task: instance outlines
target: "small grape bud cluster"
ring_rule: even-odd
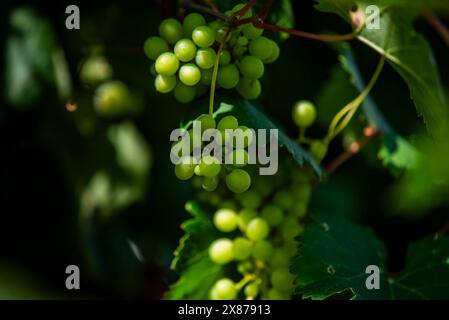
[[[236,89],[241,96],[246,99],[256,99],[261,94],[261,85],[259,79],[264,75],[264,65],[276,61],[279,55],[279,47],[274,41],[262,36],[263,29],[258,29],[251,23],[247,23],[232,29],[225,21],[217,20],[208,23],[200,13],[191,13],[185,17],[182,23],[176,19],[170,18],[162,21],[159,27],[159,36],[149,37],[144,44],[144,50],[147,57],[155,62],[150,69],[155,76],[154,85],[156,90],[161,93],[173,92],[176,100],[182,103],[188,103],[208,91],[212,82],[214,66],[218,58],[219,64],[217,79],[217,86],[226,89]],[[230,17],[237,14],[244,5],[240,4],[226,14]],[[242,19],[251,17],[253,13],[249,10]],[[219,50],[220,44],[225,42],[223,50]]]

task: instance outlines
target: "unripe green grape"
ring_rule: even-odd
[[[199,177],[202,177],[203,176],[201,172],[201,168],[198,164],[197,166],[195,166],[194,170],[194,174]],[[201,187],[202,183],[202,181],[200,185]]]
[[[287,217],[283,222],[280,228],[280,232],[282,237],[285,241],[289,241],[293,240],[296,236],[298,236],[300,232],[302,229],[301,227],[295,218],[291,217]]]
[[[253,271],[254,267],[251,261],[249,260],[248,260],[238,263],[237,267],[237,271],[241,274],[245,275],[246,274]]]
[[[96,112],[102,116],[112,118],[119,116],[129,111],[130,93],[128,87],[123,83],[119,81],[109,81],[101,85],[96,89],[94,97],[94,105]]]
[[[235,167],[243,167],[247,165],[249,160],[249,156],[246,150],[240,149],[236,150],[233,150],[229,155],[229,157]]]
[[[271,51],[271,55],[266,59],[262,61],[266,64],[269,64],[275,62],[279,57],[280,53],[280,49],[277,43],[271,40],[272,49]]]
[[[113,72],[112,68],[108,61],[104,57],[100,56],[94,56],[88,58],[82,65],[80,72],[80,78],[82,82],[89,84],[95,85],[101,82],[108,80],[112,76]]]
[[[218,177],[214,176],[216,177],[204,177],[202,183],[202,188],[206,191],[210,192],[215,191],[218,186],[219,182],[219,181]]]
[[[290,210],[293,206],[295,201],[290,193],[291,192],[289,192],[285,190],[281,190],[276,193],[273,199],[273,202],[280,207],[285,210]]]
[[[249,45],[249,50],[250,54],[257,57],[262,60],[262,61],[271,57],[273,46],[272,48],[271,40],[263,36],[261,36],[251,41]]]
[[[307,213],[307,208],[306,204],[301,202],[297,202],[292,209],[292,212],[296,217],[301,218],[305,217]]]
[[[238,214],[238,225],[239,229],[243,232],[245,232],[247,227],[249,223],[250,222],[257,216],[257,212],[253,210],[247,209],[242,209]]]
[[[273,182],[272,184],[271,180],[268,180],[268,176],[258,176],[258,179],[254,185],[255,190],[261,195],[261,196],[266,197],[271,193],[274,187]]]
[[[159,32],[160,36],[164,39],[170,44],[175,44],[178,40],[182,38],[183,33],[183,29],[181,23],[177,20],[173,18],[169,18],[162,21],[159,27]]]
[[[266,220],[268,224],[272,226],[276,226],[281,224],[284,216],[282,209],[275,205],[267,205],[262,209],[261,216]]]
[[[293,275],[291,275],[288,269],[289,268],[280,268],[273,270],[271,274],[271,281],[273,288],[281,292],[289,293],[293,291],[294,287],[294,279]]]
[[[253,282],[247,285],[244,290],[244,293],[246,297],[254,298],[258,295],[259,291],[259,285]]]
[[[250,239],[255,241],[259,241],[265,239],[268,235],[270,231],[270,228],[266,220],[262,218],[255,218],[249,222],[246,229],[246,236]]]
[[[237,292],[236,284],[230,279],[226,278],[222,278],[216,282],[211,290],[210,298],[213,300],[232,300],[236,299],[238,291]]]
[[[206,25],[206,21],[204,17],[201,14],[197,13],[190,13],[184,18],[183,23],[183,30],[184,36],[190,38],[192,37],[192,33],[195,28]]]
[[[246,6],[247,5],[242,3],[235,5],[232,9],[232,14],[235,14]],[[241,16],[240,19],[244,19],[248,18],[252,16],[252,10],[250,9],[244,14],[246,15]]]
[[[201,76],[200,83],[206,86],[210,87],[212,81],[213,73],[213,68],[205,70],[203,70],[201,72]]]
[[[194,169],[196,165],[196,159],[190,156],[183,156],[175,166],[175,174],[178,179],[183,180],[187,180],[191,178],[194,174]]]
[[[229,51],[227,50],[222,50],[220,54],[220,58],[219,63],[220,66],[224,66],[230,63],[231,61],[231,55]]]
[[[179,71],[179,78],[181,82],[189,86],[193,86],[197,84],[200,81],[201,77],[201,72],[199,68],[195,65],[191,63],[189,63],[182,66],[181,67]]]
[[[295,186],[291,191],[294,197],[295,201],[299,202],[303,202],[305,203],[309,201],[311,192],[311,187],[309,183],[305,183],[307,184],[303,184]]]
[[[247,40],[249,39],[243,36],[239,36],[237,39],[237,45],[241,46],[245,46],[248,45],[249,41]]]
[[[202,131],[206,131],[208,129],[215,129],[216,125],[216,121],[215,120],[211,115],[207,114],[203,114],[198,118],[198,122],[199,120],[201,124],[201,129]]]
[[[259,207],[262,202],[262,198],[256,191],[252,190],[248,190],[240,196],[240,200],[242,207],[243,207],[247,209],[255,209]]]
[[[280,248],[282,249],[275,249],[272,257],[270,260],[270,266],[273,268],[288,267],[290,264],[290,256],[286,249]]]
[[[174,47],[174,52],[179,61],[186,62],[190,61],[195,58],[196,52],[197,54],[197,49],[194,43],[189,39],[182,39],[178,41],[177,41]]]
[[[320,140],[316,140],[312,142],[310,146],[310,151],[315,158],[319,161],[323,160],[327,153],[328,147],[328,145],[322,141]]]
[[[155,66],[157,72],[161,75],[167,76],[174,75],[178,69],[179,67],[179,61],[175,55],[175,54],[171,53],[171,52],[167,52],[162,54],[156,59]]]
[[[261,36],[264,30],[259,28],[256,28],[252,23],[249,23],[242,25],[241,28],[244,36],[249,39],[252,40],[253,40]]]
[[[231,89],[237,86],[240,77],[238,68],[233,64],[228,64],[219,68],[217,79],[218,84],[223,88],[226,89]]]
[[[213,222],[215,226],[219,231],[226,232],[230,232],[234,231],[237,227],[238,220],[238,216],[236,212],[234,210],[228,209],[220,209],[214,214],[213,221]]]
[[[211,46],[215,41],[215,32],[210,27],[206,26],[200,26],[196,28],[195,28],[192,33],[192,38],[196,45],[197,45],[202,48],[206,48]]]
[[[244,55],[245,53],[248,49],[246,46],[242,46],[237,44],[233,46],[233,56],[238,58]]]
[[[224,40],[228,30],[228,28],[224,26],[215,31],[215,40],[219,43],[223,43]]]
[[[294,123],[298,126],[302,128],[307,128],[311,126],[315,121],[317,116],[315,107],[311,102],[303,100],[296,103],[293,108],[292,112],[292,116]]]
[[[234,256],[233,251],[233,244],[232,240],[225,238],[222,238],[215,240],[210,246],[208,251],[210,259],[215,263],[218,264],[224,264],[228,263],[233,260]]]
[[[251,184],[251,178],[249,174],[244,170],[240,169],[234,169],[233,171],[226,176],[226,184],[229,190],[235,193],[242,193],[249,189],[249,188]]]
[[[196,54],[195,61],[195,62],[200,68],[205,69],[209,69],[213,67],[216,59],[216,55],[215,51],[211,48],[206,48],[204,49],[199,49]]]
[[[209,155],[208,156],[204,156],[200,161],[199,165],[199,169],[202,175],[206,177],[213,177],[217,176],[221,169],[221,166],[217,158]]]
[[[164,76],[159,74],[155,79],[154,84],[157,91],[161,93],[167,93],[171,91],[176,87],[177,81],[176,76],[173,75],[169,76]]]
[[[174,95],[177,101],[181,102],[182,103],[188,103],[192,101],[193,101],[196,96],[196,88],[194,87],[188,86],[184,84],[179,82],[176,86],[174,90]]]
[[[273,251],[273,248],[270,242],[266,240],[259,240],[261,241],[256,241],[253,246],[252,255],[255,259],[263,261],[268,261],[272,255]]]
[[[247,239],[243,237],[239,237],[235,239],[234,240],[234,247],[233,245],[234,251],[234,258],[241,261],[249,258],[252,252],[252,242]]]
[[[253,80],[260,78],[263,75],[264,71],[264,65],[262,61],[258,58],[254,56],[245,56],[240,62],[240,66],[239,64],[241,74],[246,78]]]
[[[284,293],[277,291],[279,290],[274,289],[270,289],[268,292],[267,297],[268,300],[289,300],[290,298],[289,296]]]
[[[207,25],[213,30],[216,31],[223,27],[223,23],[221,21],[217,20],[211,22]]]
[[[259,81],[260,80],[253,80],[242,77],[239,81],[237,88],[238,93],[244,98],[248,100],[252,100],[257,99],[260,95],[262,90],[261,89],[261,85]]]
[[[161,54],[166,52],[169,51],[169,47],[166,41],[160,37],[154,36],[152,36],[147,39],[144,44],[144,51],[147,57],[152,60],[156,60]]]
[[[238,121],[236,117],[232,116],[224,116],[218,123],[217,128],[218,130],[233,129],[237,129],[238,125]]]

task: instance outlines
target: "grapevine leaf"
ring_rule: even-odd
[[[408,85],[411,96],[414,102],[419,116],[422,116],[430,133],[437,137],[441,135],[442,123],[448,117],[446,103],[433,53],[429,45],[423,36],[414,32],[412,24],[415,13],[414,6],[405,5],[401,7],[395,6],[392,1],[383,1],[381,6],[380,29],[369,29],[365,27],[358,36],[359,40],[386,57],[391,66],[395,69]],[[336,13],[350,23],[349,10],[354,3],[363,11],[370,3],[366,1],[324,0],[319,0],[316,8],[322,11]]]
[[[353,299],[449,299],[449,237],[428,237],[411,244],[409,248],[405,267],[402,271],[393,277],[387,277],[386,260],[386,251],[384,245],[370,229],[356,225],[348,221],[344,217],[322,214],[316,214],[313,223],[297,239],[299,243],[298,253],[291,268],[292,273],[296,275],[298,285],[295,292],[302,294],[303,298],[324,299],[348,290],[354,293]],[[365,283],[371,273],[366,273],[366,268],[370,265],[378,266],[380,270],[379,289],[368,290]]]

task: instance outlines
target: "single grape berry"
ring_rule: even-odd
[[[229,64],[231,61],[231,55],[229,51],[227,50],[222,50],[220,54],[220,58],[219,65],[222,66]]]
[[[182,103],[188,103],[192,101],[193,101],[196,96],[196,87],[188,86],[182,83],[178,82],[174,90],[174,96],[176,100]]]
[[[108,80],[112,76],[113,72],[112,68],[107,59],[101,56],[94,56],[88,58],[82,65],[80,72],[80,77],[81,81],[88,84],[95,85],[101,82]]]
[[[130,93],[128,87],[123,83],[119,81],[110,81],[100,85],[96,90],[94,97],[94,106],[97,113],[105,117],[112,118],[120,116],[129,111]]]
[[[202,175],[206,177],[213,177],[217,176],[221,169],[221,166],[217,158],[207,155],[209,156],[204,156],[200,161],[199,165],[199,169]]]
[[[239,229],[243,232],[245,232],[247,227],[249,223],[250,222],[257,216],[257,212],[253,210],[247,209],[242,209],[238,214],[238,225]]]
[[[328,146],[326,143],[320,140],[316,140],[312,142],[310,146],[310,151],[318,161],[322,161],[326,155],[327,154]]]
[[[244,170],[240,169],[234,169],[231,173],[226,176],[226,184],[229,190],[235,193],[242,193],[249,189],[249,188],[251,184],[251,178],[249,174]]]
[[[186,62],[190,61],[195,58],[196,53],[197,49],[194,43],[189,39],[182,39],[178,41],[177,41],[174,48],[174,52],[179,61]]]
[[[182,66],[179,71],[179,77],[180,81],[186,85],[190,86],[194,86],[195,85],[200,81],[201,77],[201,72],[199,68],[195,65],[191,63],[189,63]]]
[[[161,93],[167,93],[171,91],[176,87],[177,81],[176,76],[173,75],[169,76],[164,76],[159,74],[155,79],[154,84],[157,91]]]
[[[208,114],[203,114],[198,118],[198,122],[199,120],[201,124],[201,129],[202,131],[206,131],[208,129],[215,129],[216,125],[215,119],[210,115]]]
[[[233,241],[229,239],[225,238],[222,238],[215,240],[210,246],[208,251],[210,259],[215,263],[218,264],[224,264],[228,263],[233,260],[234,256],[233,251]]]
[[[259,81],[260,80],[253,80],[242,77],[240,79],[236,89],[237,89],[238,93],[244,98],[248,100],[252,100],[256,99],[260,96],[261,92],[261,85]]]
[[[213,73],[213,69],[211,68],[209,69],[203,70],[201,71],[201,75],[200,84],[204,85],[208,87],[210,87],[212,80]]]
[[[161,54],[157,59],[155,63],[155,67],[157,72],[161,75],[167,76],[174,75],[178,69],[179,67],[179,61],[175,55],[175,54],[168,52]]]
[[[236,212],[234,210],[228,209],[220,209],[214,214],[213,221],[213,222],[216,228],[220,231],[225,232],[229,232],[234,231],[237,227],[238,220],[238,216]]]
[[[266,240],[255,241],[253,248],[252,255],[255,259],[263,261],[268,261],[272,255],[273,251],[273,248],[270,242]]]
[[[219,181],[218,177],[216,176],[214,177],[205,177],[203,178],[201,187],[206,191],[210,192],[214,191],[218,187]]]
[[[238,4],[233,7],[231,12],[236,15],[236,14],[246,6],[246,4],[240,3],[242,4]],[[241,19],[245,19],[251,17],[252,15],[252,10],[250,9],[242,16],[240,16]]]
[[[237,86],[240,77],[238,68],[233,64],[228,64],[219,68],[217,79],[219,86],[225,89],[231,89]]]
[[[206,48],[204,49],[199,49],[196,54],[195,61],[195,62],[200,68],[205,69],[209,69],[213,67],[216,59],[216,55],[215,51],[211,48]]]
[[[253,190],[249,190],[244,193],[240,195],[240,201],[243,208],[250,209],[257,209],[260,205],[262,203],[262,199],[261,195],[257,192]]]
[[[257,297],[257,296],[259,292],[259,285],[258,285],[255,283],[251,283],[247,285],[244,290],[244,293],[246,297],[253,298]]]
[[[245,77],[249,79],[254,80],[259,78],[263,76],[264,70],[264,65],[262,61],[258,58],[254,56],[245,56],[240,62],[240,66],[239,64],[241,74]]]
[[[289,293],[293,290],[294,286],[293,284],[294,280],[293,274],[292,276],[287,268],[283,267],[284,268],[279,268],[274,270],[271,274],[271,281],[273,288],[281,292],[284,292]]]
[[[270,266],[273,268],[288,267],[290,263],[290,258],[289,254],[286,249],[282,248],[276,248],[274,251],[272,258],[270,260]]]
[[[217,128],[218,130],[233,129],[237,129],[238,125],[238,121],[236,117],[232,116],[224,116],[218,123]]]
[[[283,190],[279,191],[274,195],[273,202],[280,207],[285,210],[290,210],[293,206],[295,202],[295,200],[290,192],[286,190]]]
[[[241,28],[244,36],[247,38],[251,40],[253,40],[261,36],[263,32],[263,29],[257,28],[251,23],[249,23],[242,25]]]
[[[194,169],[196,165],[196,163],[195,158],[194,158],[190,156],[184,156],[186,157],[182,157],[176,165],[175,168],[175,174],[178,179],[183,180],[187,180],[191,178],[194,174]]]
[[[238,291],[237,292],[236,284],[230,279],[226,278],[222,278],[216,282],[211,290],[210,298],[213,300],[232,300],[236,299]]]
[[[252,242],[247,239],[243,237],[239,237],[235,239],[234,240],[234,247],[233,245],[234,251],[234,258],[241,261],[249,258],[252,252]]]
[[[190,13],[184,18],[183,23],[183,30],[184,36],[190,38],[192,37],[192,33],[195,28],[206,25],[206,21],[204,17],[201,14],[197,13]]]
[[[265,239],[268,235],[270,231],[270,228],[268,224],[265,219],[261,218],[255,218],[251,220],[247,226],[246,230],[246,234],[248,238],[252,240],[257,241]]]
[[[206,48],[211,46],[215,41],[215,34],[214,30],[207,26],[199,26],[194,29],[192,33],[192,38],[196,45],[202,48]]]
[[[274,226],[280,225],[283,219],[283,213],[282,209],[275,205],[267,205],[262,209],[261,216],[267,221],[269,225]]]
[[[169,18],[162,21],[159,27],[159,32],[160,36],[164,39],[170,44],[175,44],[178,40],[182,38],[183,34],[183,29],[181,23],[177,20],[173,18]]]
[[[250,54],[257,57],[262,60],[269,59],[272,54],[272,49],[273,49],[272,45],[271,40],[263,36],[261,36],[251,41],[249,45],[249,50]]]
[[[280,53],[280,49],[277,43],[271,40],[270,40],[272,48],[271,53],[271,55],[267,58],[262,61],[266,64],[269,64],[275,62],[279,57]]]
[[[161,54],[166,52],[169,51],[169,47],[167,43],[164,39],[161,38],[156,36],[152,36],[147,39],[144,44],[144,51],[147,57],[152,60],[156,60]]]
[[[298,126],[303,128],[307,128],[311,126],[315,121],[317,116],[315,107],[311,102],[303,100],[296,103],[293,108],[292,112],[292,116],[294,123]]]
[[[281,292],[275,289],[269,289],[268,294],[266,298],[266,299],[271,300],[288,300],[290,297],[284,293]]]

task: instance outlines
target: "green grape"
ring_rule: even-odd
[[[243,232],[245,232],[247,227],[249,223],[250,222],[257,216],[257,212],[253,210],[247,209],[242,209],[238,214],[238,225],[239,229]]]
[[[199,49],[196,54],[195,61],[195,62],[200,68],[205,69],[209,69],[213,67],[216,59],[216,55],[215,51],[211,48],[206,48],[204,49]]]
[[[95,85],[101,82],[108,80],[112,76],[113,72],[112,68],[108,61],[104,57],[100,56],[94,56],[88,58],[83,64],[80,71],[80,77],[81,81],[88,84]]]
[[[282,248],[280,249],[275,249],[273,255],[270,260],[270,266],[273,268],[288,267],[290,264],[290,256],[287,250]]]
[[[241,26],[241,27],[243,34],[247,39],[252,40],[253,40],[261,36],[264,30],[259,28],[256,28],[252,23],[248,23]]]
[[[225,238],[222,238],[215,240],[210,246],[208,251],[210,259],[215,263],[218,264],[224,264],[228,263],[233,260],[234,257],[233,252],[233,244],[232,240]]]
[[[170,44],[175,44],[182,37],[183,33],[183,29],[181,23],[177,20],[173,18],[169,18],[162,21],[159,27],[159,32],[160,36],[164,39]]]
[[[238,58],[242,56],[248,49],[246,46],[241,46],[237,44],[233,46],[233,55]]]
[[[221,166],[217,158],[209,155],[208,156],[204,156],[200,161],[199,165],[199,169],[201,173],[202,176],[209,177],[214,177],[218,175],[221,169]]]
[[[279,268],[272,271],[271,276],[271,281],[273,288],[281,292],[290,293],[293,291],[294,287],[294,279],[293,275],[291,275],[288,269],[289,268],[283,267],[285,268]]]
[[[189,63],[182,66],[181,67],[179,71],[179,78],[181,82],[189,86],[193,86],[195,85],[200,81],[201,77],[201,71],[195,64]]]
[[[249,260],[248,260],[238,263],[237,267],[237,271],[241,274],[245,275],[246,274],[253,271],[254,267],[251,261]]]
[[[296,217],[301,218],[305,217],[305,216],[307,213],[307,207],[305,203],[299,202],[297,203],[296,203],[292,209],[292,212]]]
[[[323,160],[327,153],[328,149],[328,145],[324,142],[320,140],[316,140],[312,142],[310,146],[310,151],[315,158],[319,161]]]
[[[231,12],[233,13],[231,14],[235,14],[246,6],[247,5],[242,3],[234,6]],[[252,16],[252,10],[250,9],[244,14],[246,15],[241,16],[240,19],[244,19],[248,18]]]
[[[206,48],[211,46],[215,41],[215,32],[210,27],[206,26],[200,26],[196,28],[195,28],[192,33],[192,38],[196,45],[202,48]]]
[[[216,31],[223,27],[223,23],[221,21],[217,20],[211,22],[207,25],[213,30]]]
[[[257,296],[259,292],[259,285],[253,282],[253,283],[248,284],[245,288],[244,291],[245,296],[248,297],[253,298],[257,297]]]
[[[218,186],[219,181],[218,177],[214,176],[216,177],[204,177],[202,183],[202,188],[206,191],[211,192],[215,190]]]
[[[196,165],[196,159],[190,156],[183,156],[176,165],[175,168],[175,174],[178,179],[183,180],[187,180],[191,178],[194,174],[194,169]]]
[[[270,231],[270,228],[268,224],[265,219],[261,218],[253,218],[248,224],[245,232],[247,237],[252,240],[257,241],[265,239],[268,235]]]
[[[252,242],[247,239],[243,237],[239,237],[235,239],[234,240],[234,246],[233,244],[234,252],[234,258],[241,261],[249,258],[252,252]]]
[[[289,296],[284,293],[277,291],[279,290],[274,289],[270,289],[268,292],[267,299],[270,300],[289,300],[290,298]]]
[[[96,112],[102,116],[110,118],[118,117],[129,111],[130,93],[128,87],[123,83],[119,81],[109,81],[101,85],[96,89],[94,97],[94,104]]]
[[[297,236],[298,236],[302,229],[298,222],[297,222],[295,218],[291,217],[287,217],[283,222],[280,229],[281,234],[282,238],[286,241],[289,241],[293,239]]]
[[[258,58],[254,56],[245,56],[240,62],[240,71],[242,75],[246,78],[253,80],[260,78],[263,75],[264,71],[264,65],[262,61]]]
[[[281,208],[275,205],[267,205],[262,209],[261,216],[266,220],[268,224],[272,226],[276,226],[281,224],[283,219],[283,212]]]
[[[213,68],[205,70],[203,70],[201,71],[201,75],[200,84],[204,85],[208,87],[211,85],[213,74]]]
[[[201,168],[198,164],[194,169],[194,174],[199,177],[202,177],[203,176],[201,172]],[[201,182],[200,187],[202,184]]]
[[[262,61],[266,64],[269,64],[275,62],[279,57],[280,53],[280,49],[277,43],[271,40],[272,49],[271,51],[271,55],[266,59]]]
[[[247,209],[255,209],[259,207],[262,202],[262,197],[256,191],[252,190],[249,190],[242,194],[241,193],[240,201],[242,206]]]
[[[257,57],[263,61],[271,57],[273,47],[272,46],[271,40],[263,36],[261,36],[251,41],[249,45],[249,50],[250,54]]]
[[[174,47],[174,52],[179,61],[186,62],[190,61],[195,58],[196,52],[197,54],[197,49],[194,43],[189,39],[182,39],[178,41],[177,41]]]
[[[240,77],[238,67],[233,64],[228,64],[220,67],[218,72],[217,81],[220,86],[225,89],[231,89],[237,86]]]
[[[203,132],[207,130],[208,129],[215,129],[216,125],[215,119],[210,115],[208,114],[203,114],[198,118],[198,122],[199,120],[201,124],[201,129]]]
[[[222,278],[215,283],[211,291],[211,292],[210,296],[212,300],[232,300],[236,299],[238,291],[236,287],[236,284],[230,279],[226,278]]]
[[[229,51],[227,50],[222,50],[220,54],[220,59],[219,64],[220,66],[224,66],[230,63],[231,61],[231,55]]]
[[[295,199],[295,201],[302,202],[308,202],[310,197],[311,191],[311,187],[309,183],[305,183],[305,184],[298,185],[296,186],[292,189],[292,193]]]
[[[168,52],[161,54],[157,59],[155,63],[155,67],[157,72],[161,75],[167,76],[174,75],[178,69],[179,67],[179,61],[175,55],[175,54]]]
[[[168,76],[158,75],[155,79],[154,84],[157,91],[161,93],[167,93],[173,90],[175,87],[177,83],[177,79],[174,75]]]
[[[220,209],[215,213],[213,218],[213,222],[215,226],[219,231],[226,232],[230,232],[234,231],[237,227],[238,220],[238,216],[236,212],[234,210],[230,209],[222,209],[224,208]]]
[[[174,90],[174,95],[177,101],[181,102],[182,103],[188,103],[192,101],[193,101],[196,96],[196,88],[194,87],[188,86],[184,84],[179,82],[176,86]]]
[[[227,35],[228,28],[223,26],[217,30],[215,30],[215,40],[219,43],[223,43],[223,42],[225,39],[226,33]]]
[[[156,60],[161,54],[166,52],[170,50],[169,49],[167,42],[163,39],[159,37],[155,36],[151,37],[150,37],[145,41],[144,46],[144,51],[147,57],[152,60]]]
[[[218,122],[217,129],[221,131],[227,129],[237,129],[238,125],[238,121],[236,117],[232,116],[225,116]]]
[[[237,45],[241,46],[245,46],[248,45],[249,41],[247,40],[249,39],[244,36],[239,36],[237,39]]]
[[[289,192],[285,190],[280,190],[282,191],[279,191],[274,195],[273,202],[280,207],[285,210],[290,210],[293,206],[295,201],[290,193],[291,192]]]
[[[201,14],[197,13],[190,13],[184,18],[183,23],[183,30],[184,36],[190,38],[192,37],[192,33],[195,28],[206,25],[206,21],[204,17]]]
[[[305,128],[307,128],[311,126],[315,121],[317,116],[315,107],[311,102],[303,100],[296,103],[293,108],[292,113],[292,118],[295,124],[300,127]]]
[[[257,99],[260,95],[262,90],[261,89],[261,85],[259,81],[260,80],[253,80],[242,77],[239,81],[237,88],[238,93],[244,98],[248,100],[252,100]]]
[[[240,169],[234,169],[233,171],[226,176],[226,184],[229,190],[235,193],[242,193],[249,189],[249,188],[251,184],[251,178],[249,174],[244,170]]]
[[[273,183],[269,180],[268,176],[258,176],[258,179],[254,185],[255,187],[255,189],[261,196],[266,197],[271,193],[274,187]]]
[[[235,167],[243,167],[247,165],[249,160],[249,156],[246,150],[240,149],[236,150],[233,150],[229,155],[230,160]]]
[[[273,248],[270,242],[266,240],[255,241],[253,248],[252,255],[255,259],[263,261],[268,261],[272,255],[273,251]]]

